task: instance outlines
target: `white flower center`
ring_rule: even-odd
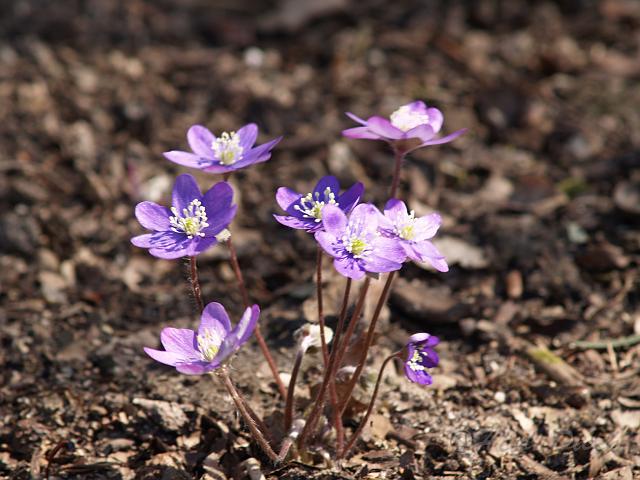
[[[369,255],[373,249],[371,242],[372,238],[379,234],[367,231],[362,220],[358,222],[348,225],[345,233],[342,238],[342,242],[346,249],[355,259],[363,258]]]
[[[219,347],[222,342],[222,340],[213,329],[204,329],[202,334],[197,335],[198,350],[199,350],[203,360],[211,362],[219,351]]]
[[[416,347],[411,358],[410,358],[407,363],[410,369],[414,371],[425,371],[426,367],[420,363],[424,360],[423,359],[422,355],[428,356],[426,352],[422,351],[419,347]]]
[[[414,226],[415,218],[415,211],[412,210],[406,218],[402,219],[397,219],[394,225],[394,233],[401,238],[405,240],[413,240],[415,236],[415,230]]]
[[[194,199],[190,203],[187,208],[184,208],[181,216],[176,207],[170,208],[173,215],[169,217],[171,228],[171,230],[177,233],[185,233],[190,240],[196,235],[204,238],[205,233],[200,231],[209,226],[205,208],[198,199]]]
[[[216,157],[223,165],[230,165],[242,159],[244,150],[242,146],[240,146],[240,138],[236,132],[224,132],[214,140],[211,146]]]
[[[390,115],[391,124],[402,131],[406,132],[420,125],[427,124],[429,121],[429,115],[411,109],[409,105],[403,105]]]
[[[316,223],[322,222],[322,211],[324,207],[329,204],[339,206],[335,199],[335,195],[328,186],[324,191],[322,200],[320,197],[320,192],[310,193],[300,199],[300,204],[294,206],[294,209],[300,211],[305,218],[313,218]]]

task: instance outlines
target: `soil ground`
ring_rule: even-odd
[[[47,2],[26,0],[0,4],[0,478],[177,479],[266,478],[640,479],[640,299],[637,289],[640,247],[640,3],[632,0],[494,1],[305,1],[105,0]],[[287,230],[273,220],[275,188],[284,185],[307,192],[319,177],[332,172],[344,185],[363,180],[368,201],[383,205],[392,171],[391,155],[383,143],[342,139],[341,130],[353,125],[343,112],[384,115],[418,97],[444,111],[446,133],[465,127],[470,131],[452,144],[419,150],[404,165],[402,196],[420,214],[436,209],[445,217],[438,244],[453,267],[447,275],[408,264],[395,284],[360,396],[364,402],[378,363],[414,332],[427,331],[442,338],[433,386],[424,389],[405,381],[400,370],[387,372],[375,415],[350,459],[339,464],[317,445],[309,457],[274,468],[257,450],[221,387],[207,378],[186,377],[151,361],[141,347],[157,345],[160,330],[167,325],[193,328],[198,321],[183,262],[157,260],[130,244],[129,238],[142,232],[132,213],[139,200],[167,201],[174,175],[185,171],[163,159],[162,151],[186,147],[185,131],[196,122],[221,132],[254,120],[261,127],[261,140],[285,135],[270,161],[232,176],[241,210],[232,227],[252,299],[263,307],[262,328],[284,372],[293,361],[293,331],[314,317],[313,274],[316,248],[308,235]],[[257,411],[277,423],[278,396],[254,342],[234,359],[232,374]],[[221,300],[237,320],[242,304],[223,246],[199,259],[206,301]],[[334,315],[343,283],[325,269],[327,313]],[[306,380],[317,378],[317,357],[304,366]],[[299,410],[309,401],[308,388],[301,384]],[[203,188],[218,179],[199,174]],[[344,424],[351,430],[359,418],[356,414]]]

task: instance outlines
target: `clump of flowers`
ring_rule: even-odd
[[[225,387],[256,442],[275,464],[291,454],[302,455],[310,442],[317,438],[318,422],[328,401],[331,407],[329,422],[335,430],[335,456],[339,459],[348,454],[354,446],[373,409],[385,368],[395,358],[403,361],[405,374],[410,381],[423,385],[433,383],[429,370],[437,366],[439,359],[434,349],[440,339],[427,333],[412,334],[404,349],[387,356],[382,365],[366,412],[348,441],[345,435],[344,414],[354,389],[365,367],[381,311],[387,300],[394,277],[406,261],[427,262],[440,272],[448,271],[446,260],[431,242],[442,222],[438,213],[417,217],[397,195],[401,161],[408,152],[418,147],[448,142],[461,134],[462,130],[443,138],[434,138],[443,125],[442,113],[418,100],[401,107],[387,119],[373,116],[366,120],[347,114],[362,125],[343,132],[351,138],[382,139],[392,145],[396,155],[396,170],[393,177],[390,197],[381,212],[373,203],[361,203],[365,188],[359,181],[342,192],[337,178],[329,175],[320,179],[309,193],[300,193],[288,187],[279,187],[275,200],[286,215],[273,215],[280,224],[313,234],[317,247],[316,289],[319,323],[306,325],[298,334],[297,350],[288,386],[282,381],[278,367],[261,333],[259,322],[260,307],[251,304],[233,242],[232,222],[236,214],[232,187],[225,181],[218,182],[203,194],[192,175],[178,175],[173,189],[172,204],[169,208],[143,201],[135,207],[135,215],[143,227],[152,231],[132,238],[133,245],[148,249],[150,254],[163,259],[188,258],[190,267],[190,282],[200,318],[197,330],[167,327],[160,334],[161,349],[146,347],[145,352],[155,360],[188,375],[212,374]],[[175,163],[228,177],[233,171],[268,160],[280,137],[255,147],[259,128],[251,123],[233,132],[225,132],[216,136],[203,126],[193,125],[186,135],[192,152],[166,151],[165,157]],[[272,430],[251,408],[231,378],[229,367],[235,355],[253,334],[256,338],[284,403],[284,435],[277,450]],[[226,244],[245,310],[235,328],[221,303],[203,301],[196,262],[197,256],[218,243]],[[330,257],[337,272],[345,278],[344,293],[337,325],[333,330],[326,326],[323,312],[322,259],[326,254]],[[364,345],[346,380],[339,384],[337,374],[348,357],[347,351],[362,315],[371,281],[385,281],[362,341]],[[316,352],[321,353],[321,381],[307,410],[296,410],[296,385],[303,358]],[[362,281],[354,306],[350,310],[352,282]]]

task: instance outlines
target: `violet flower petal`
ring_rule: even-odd
[[[177,177],[174,186],[172,194],[172,200],[173,206],[177,209],[180,214],[182,214],[183,209],[187,208],[194,199],[201,200],[202,195],[194,177],[188,174],[182,174]]]
[[[435,133],[432,127],[426,124],[422,124],[415,127],[407,131],[405,135],[406,138],[419,138],[422,142],[426,142],[430,140],[434,137]]]
[[[258,126],[254,123],[250,123],[238,129],[237,134],[240,138],[239,144],[245,151],[251,148],[255,143],[257,139],[258,135]]]
[[[193,125],[188,129],[187,138],[188,143],[192,151],[198,156],[206,158],[213,158],[214,155],[212,147],[215,137],[207,128],[201,125]]]
[[[212,302],[207,304],[201,315],[201,322],[198,328],[198,335],[201,335],[205,329],[213,329],[220,338],[222,339],[228,334],[231,329],[231,324],[229,316],[223,306],[220,303]]]
[[[452,141],[465,133],[467,130],[466,128],[457,131],[444,137],[427,141],[423,143],[416,148],[432,145],[437,145],[451,142]]]
[[[145,201],[138,204],[135,209],[135,216],[141,225],[148,230],[161,231],[170,230],[170,225],[169,218],[171,214],[170,210],[153,202]]]
[[[361,182],[357,182],[337,198],[337,202],[340,207],[345,213],[349,213],[355,206],[360,200],[364,192],[364,186]]]
[[[384,140],[385,138],[373,132],[367,127],[355,127],[351,128],[342,130],[342,135],[348,138],[359,139]]]
[[[392,125],[389,120],[379,116],[373,116],[368,119],[367,124],[369,130],[374,133],[392,140],[398,140],[404,138],[404,132],[397,128]]]
[[[367,125],[367,121],[350,112],[345,112],[345,115],[354,121],[361,124],[361,125],[365,126]]]
[[[354,259],[350,257],[345,257],[343,258],[335,258],[333,263],[336,270],[341,274],[345,276],[354,280],[359,280],[365,276],[366,272],[359,262]]]
[[[426,113],[429,117],[429,124],[432,128],[435,134],[440,131],[443,124],[444,118],[442,113],[439,109],[435,108],[427,108]]]
[[[166,351],[182,355],[184,358],[193,359],[199,359],[199,354],[197,349],[196,336],[195,332],[190,329],[175,328],[171,327],[167,327],[162,330],[160,337],[161,343]]]
[[[278,187],[276,194],[276,200],[281,209],[287,211],[302,198],[303,195],[300,194],[287,187]],[[293,210],[296,212],[298,210]]]
[[[169,151],[163,153],[164,157],[172,162],[183,166],[195,168],[201,168],[202,164],[207,162],[207,160],[195,154],[187,152],[179,151]]]
[[[325,205],[322,211],[322,224],[326,232],[331,234],[335,237],[340,236],[344,231],[347,225],[348,220],[346,215],[339,207],[332,205]],[[353,210],[352,215],[353,215],[360,205]]]

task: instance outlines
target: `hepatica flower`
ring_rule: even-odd
[[[326,205],[323,210],[322,221],[324,231],[315,232],[315,238],[324,250],[334,258],[334,266],[340,274],[353,279],[361,279],[367,273],[378,273],[394,271],[400,269],[406,255],[396,239],[382,236],[378,231],[378,221],[380,213],[372,204],[361,204],[355,207],[348,218],[340,208],[333,205]]]
[[[442,272],[448,271],[448,266],[444,257],[433,244],[430,239],[434,237],[442,221],[440,215],[436,213],[416,218],[414,211],[408,212],[405,203],[397,199],[390,199],[385,206],[384,213],[380,218],[379,231],[386,237],[396,239],[410,259],[417,262],[430,262],[433,267]]]
[[[237,206],[232,204],[233,190],[227,182],[219,182],[203,195],[193,177],[187,173],[177,177],[173,190],[172,205],[170,209],[148,201],[142,202],[136,206],[135,214],[141,225],[154,232],[133,237],[131,241],[135,246],[148,249],[151,255],[164,259],[173,259],[185,256],[196,256],[218,242],[217,235],[223,233],[235,215]]]
[[[390,115],[389,119],[378,116],[373,116],[365,120],[349,112],[347,116],[362,126],[343,130],[343,135],[350,138],[384,140],[407,152],[424,146],[448,143],[464,133],[466,129],[459,130],[447,136],[439,138],[434,138],[441,129],[443,122],[443,114],[436,108],[428,108],[423,101],[415,101],[400,107]],[[406,140],[417,139],[417,141],[407,145]]]
[[[275,219],[283,225],[296,229],[302,229],[308,232],[315,232],[323,228],[322,220],[324,208],[328,205],[339,207],[344,213],[349,213],[358,202],[364,191],[363,183],[358,182],[340,195],[340,186],[336,177],[326,176],[319,180],[312,192],[303,195],[285,187],[280,187],[276,194],[276,200],[280,207],[287,212],[287,216],[274,215]]]
[[[215,173],[225,173],[240,169],[253,164],[267,161],[271,156],[271,150],[283,137],[279,137],[264,144],[254,147],[258,134],[258,128],[256,124],[251,123],[242,127],[236,132],[223,132],[217,137],[205,127],[200,125],[194,125],[187,131],[187,140],[192,152],[176,151],[165,152],[164,155],[168,160],[181,165],[200,169],[206,172]]]
[[[247,308],[237,325],[232,329],[230,319],[221,303],[212,302],[207,305],[202,314],[200,324],[197,331],[167,327],[161,331],[161,342],[165,350],[158,350],[146,347],[143,350],[156,361],[176,368],[178,372],[194,375],[206,373],[218,368],[248,340],[256,327],[260,312],[259,306],[255,305]]]
[[[423,385],[430,385],[432,382],[432,378],[427,369],[436,367],[439,362],[439,358],[433,347],[439,343],[439,338],[426,333],[417,333],[410,337],[407,344],[407,351],[408,355],[405,364],[405,374],[410,381]]]

